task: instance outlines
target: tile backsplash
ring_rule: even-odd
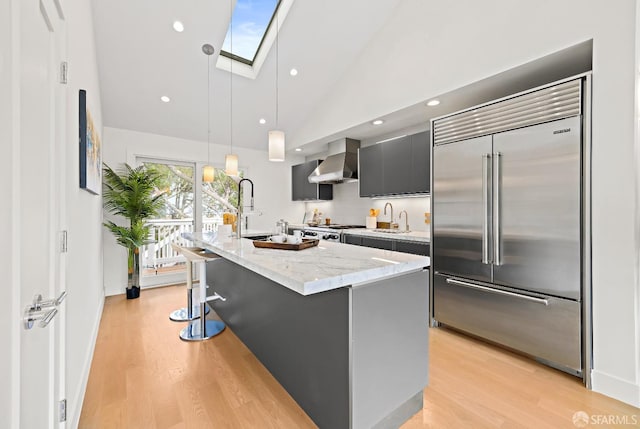
[[[323,218],[330,217],[332,223],[365,225],[365,217],[369,215],[369,208],[380,209],[378,221],[388,222],[390,218],[389,210],[385,216],[383,210],[385,203],[390,202],[393,207],[395,221],[399,223],[400,228],[404,228],[405,222],[404,214],[402,220],[398,219],[400,211],[407,210],[410,229],[414,231],[427,231],[431,225],[425,223],[425,213],[430,211],[430,196],[419,197],[397,198],[384,197],[379,199],[365,198],[359,198],[358,182],[353,182],[334,185],[333,190],[333,200],[320,202],[305,202],[305,211],[310,212],[317,208],[322,214]],[[288,221],[295,223],[301,222],[304,213],[300,213],[300,219],[292,219]]]

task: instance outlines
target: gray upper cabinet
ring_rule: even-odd
[[[365,147],[359,150],[359,167],[360,197],[366,197],[409,194],[428,194],[430,190],[430,131],[420,133]]]
[[[425,131],[411,136],[411,157],[410,184],[410,193],[430,193],[430,131]]]
[[[414,191],[410,190],[411,175],[411,168],[407,168],[412,165],[412,143],[411,136],[407,136],[388,142],[383,143],[383,175],[384,179],[383,190],[384,194],[402,194]]]
[[[359,181],[359,193],[361,197],[370,197],[382,194],[383,182],[383,145],[377,144],[359,149],[359,165],[358,169]]]
[[[292,166],[292,201],[332,200],[333,196],[333,186],[330,184],[319,184],[309,183],[308,177],[317,167],[322,160],[316,160]]]

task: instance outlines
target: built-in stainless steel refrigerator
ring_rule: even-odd
[[[433,287],[433,316],[436,323],[444,324],[531,355],[546,363],[580,376],[583,369],[583,307],[585,211],[584,141],[585,127],[585,78],[581,77],[534,90],[433,121],[432,253]]]

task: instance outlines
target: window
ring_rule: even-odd
[[[263,43],[267,31],[271,23],[274,19],[275,13],[280,4],[281,0],[237,0],[235,8],[232,15],[232,24],[229,28],[222,47],[221,54],[233,60],[239,61],[249,65],[252,65]],[[230,52],[231,48],[231,28],[233,28],[233,52]]]
[[[202,217],[203,231],[216,231],[218,225],[223,224],[223,217],[224,213],[228,213],[235,214],[238,203],[238,186],[236,180],[226,174],[222,168],[215,168],[214,183],[202,183]],[[243,171],[239,171],[240,179],[243,175]]]

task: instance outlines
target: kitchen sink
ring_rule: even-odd
[[[411,232],[410,230],[392,229],[381,228],[377,228],[372,230],[375,232],[380,232],[384,233],[395,234],[406,233]]]
[[[263,241],[267,240],[270,236],[271,235],[251,235],[247,236],[243,236],[243,238],[249,239],[254,241],[256,240]]]

